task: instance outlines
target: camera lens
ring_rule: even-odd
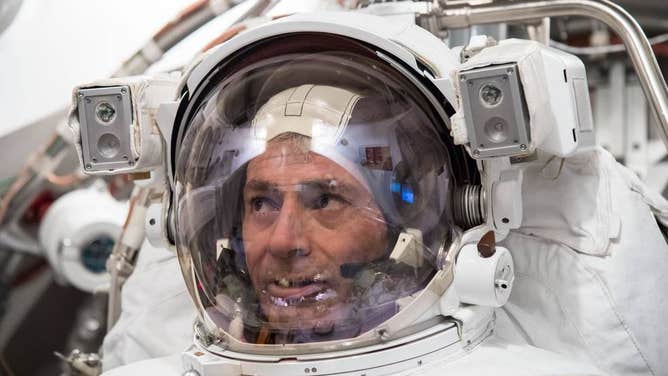
[[[107,124],[113,121],[116,115],[116,111],[114,107],[110,103],[106,102],[101,102],[96,106],[95,111],[97,119],[102,123]]]
[[[489,107],[494,107],[498,105],[502,101],[503,95],[502,90],[492,83],[488,83],[483,85],[480,90],[480,98],[484,106]]]
[[[494,143],[500,143],[506,141],[508,137],[509,128],[506,121],[499,117],[493,117],[486,122],[484,129],[485,134],[490,141]]]

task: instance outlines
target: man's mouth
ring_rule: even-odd
[[[323,277],[320,273],[313,276],[307,277],[284,277],[276,279],[267,285],[267,293],[272,304],[282,307],[295,306],[303,304],[311,304],[316,302],[320,302],[334,298],[338,294]]]

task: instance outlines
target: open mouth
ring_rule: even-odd
[[[283,277],[275,280],[267,285],[267,290],[270,302],[275,305],[281,307],[287,307],[312,304],[312,303],[321,302],[331,299],[337,296],[336,292],[324,278],[319,274],[309,277]]]

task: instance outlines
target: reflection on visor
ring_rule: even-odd
[[[414,193],[411,188],[407,186],[403,186],[401,192],[402,200],[410,204],[414,204]]]
[[[400,195],[401,199],[405,202],[409,204],[413,204],[415,200],[415,196],[413,191],[411,187],[397,182],[392,182],[390,185],[390,191],[394,194]]]
[[[390,184],[390,191],[393,193],[400,193],[401,191],[401,184],[396,182],[394,182]]]
[[[206,314],[218,327],[241,342],[261,344],[306,343],[352,338],[371,330],[395,315],[428,283],[436,271],[435,261],[438,248],[448,239],[450,224],[449,204],[450,172],[443,142],[433,126],[439,122],[426,109],[425,100],[393,73],[382,71],[383,63],[360,55],[328,52],[267,59],[247,66],[219,84],[199,106],[187,131],[177,159],[176,246],[191,255],[201,298]]]

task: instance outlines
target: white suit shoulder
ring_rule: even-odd
[[[497,337],[491,337],[464,355],[458,354],[456,359],[449,357],[397,374],[403,376],[412,375],[439,376],[444,374],[455,375],[479,376],[483,375],[506,376],[575,375],[604,375],[593,367],[578,363],[553,353],[527,345],[509,343]],[[181,363],[181,354],[168,357],[140,361],[105,372],[102,376],[129,376],[144,375],[181,376],[184,372]]]
[[[189,346],[192,340],[192,324],[196,316],[196,310],[188,293],[180,271],[176,255],[165,249],[155,248],[146,242],[141,250],[135,271],[128,279],[122,290],[123,311],[118,321],[105,338],[103,345],[104,362],[103,367],[104,371],[142,360],[162,357],[182,351]]]
[[[176,354],[167,357],[143,360],[136,362],[104,372],[101,376],[150,376],[154,375],[167,376],[182,376],[181,356],[180,354]]]
[[[657,375],[668,374],[668,360],[664,355],[668,342],[668,332],[664,325],[668,304],[665,294],[668,284],[665,272],[668,267],[668,245],[657,224],[668,223],[668,203],[659,195],[650,191],[633,173],[617,163],[607,151],[599,150],[562,161],[556,159],[537,164],[526,170],[523,188],[534,193],[523,198],[525,216],[521,228],[510,234],[504,243],[513,255],[516,276],[512,295],[503,310],[519,325],[527,340],[536,346],[596,365],[610,374]]]
[[[555,353],[524,344],[513,343],[494,335],[486,340],[467,354],[454,360],[444,359],[426,367],[413,370],[401,375],[418,375],[433,376],[446,374],[451,375],[467,375],[480,376],[484,375],[507,376],[529,375],[533,376],[546,375],[605,375],[601,371],[589,364],[581,363]]]

